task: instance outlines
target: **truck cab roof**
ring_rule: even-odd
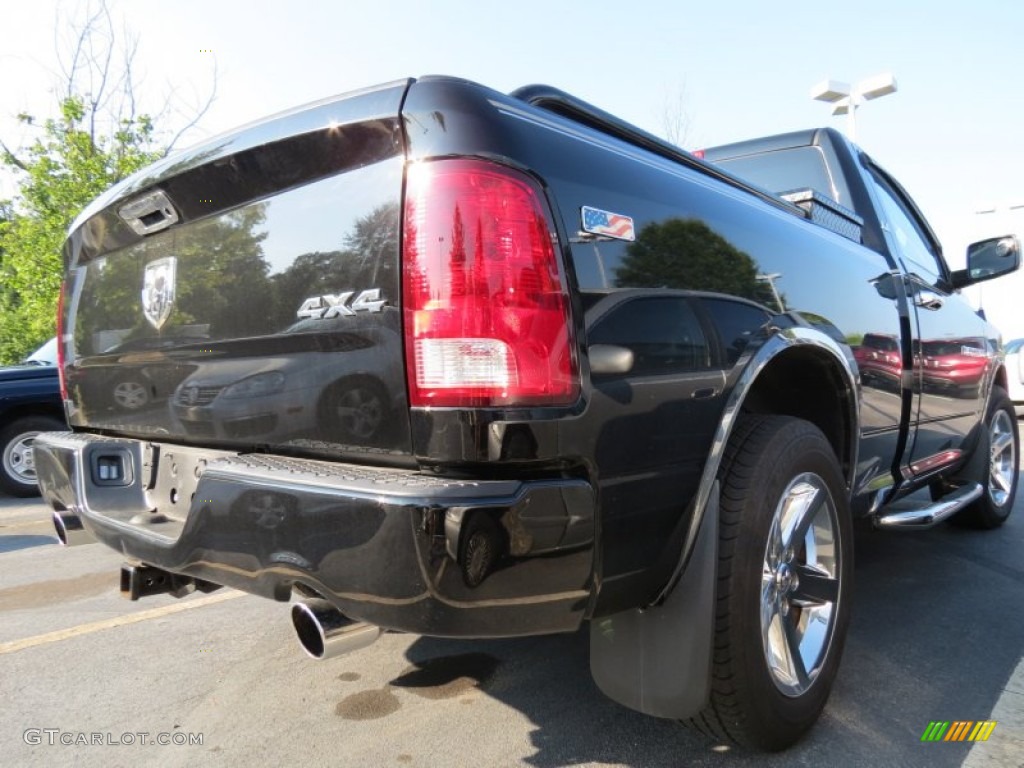
[[[839,156],[853,152],[852,144],[840,133],[833,128],[815,128],[722,145],[703,150],[705,159],[775,194],[810,188],[849,208],[855,207],[849,188],[842,173],[836,173],[835,169],[840,166]]]

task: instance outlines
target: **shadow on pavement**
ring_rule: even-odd
[[[944,525],[930,531],[907,535],[879,532],[859,523],[856,536],[855,604],[852,625],[837,683],[822,719],[797,747],[777,755],[758,755],[717,745],[673,722],[646,717],[604,698],[589,676],[587,627],[572,635],[493,641],[461,641],[420,638],[406,652],[417,671],[392,681],[392,685],[446,691],[453,696],[471,686],[524,714],[535,727],[530,739],[537,751],[524,762],[542,768],[605,762],[643,768],[686,765],[849,766],[903,765],[960,766],[971,745],[919,741],[930,720],[982,720],[987,718],[1024,651],[1024,558],[1024,511],[1019,497],[1013,514],[1002,530],[981,532]]]
[[[11,552],[38,546],[54,544],[57,540],[55,536],[29,535],[0,535],[0,553]]]

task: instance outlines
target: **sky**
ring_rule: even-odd
[[[185,114],[209,94],[216,66],[216,99],[197,127],[182,138],[182,147],[261,117],[326,96],[410,76],[449,73],[504,91],[537,81],[556,86],[661,136],[665,133],[664,114],[669,105],[681,103],[687,117],[683,145],[690,149],[816,126],[846,127],[845,117],[831,117],[829,105],[810,99],[810,88],[825,79],[853,82],[887,71],[896,76],[898,92],[865,104],[857,113],[857,142],[905,186],[939,235],[952,268],[962,267],[968,242],[1024,230],[1024,199],[1024,4],[1013,0],[784,3],[761,0],[605,2],[446,0],[414,3],[395,0],[202,0],[113,0],[111,7],[118,24],[139,37],[135,65],[142,108],[155,113],[170,99]],[[60,56],[69,57],[71,19],[81,18],[86,3],[67,0],[0,0],[5,32],[0,38],[0,136],[8,146],[25,145],[34,135],[12,118],[24,110],[42,118],[53,114]],[[1024,336],[1024,272],[968,290],[1009,338]],[[172,112],[160,124],[173,132],[184,122]],[[0,197],[14,194],[10,179],[0,179]]]

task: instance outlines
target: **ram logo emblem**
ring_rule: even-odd
[[[170,316],[176,297],[175,285],[176,281],[176,258],[172,256],[158,259],[148,264],[144,269],[143,284],[141,295],[141,305],[145,318],[155,329],[159,330]]]
[[[307,298],[302,304],[297,312],[297,317],[305,319],[328,319],[345,316],[351,316],[359,312],[380,312],[386,303],[380,296],[380,289],[369,289],[362,291],[353,301],[354,291],[347,291],[336,295],[328,294]]]

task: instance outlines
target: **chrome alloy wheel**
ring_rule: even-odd
[[[1004,505],[1013,489],[1017,471],[1017,459],[1010,415],[1005,410],[997,410],[994,415],[989,432],[990,457],[988,491],[993,504],[1000,507]]]
[[[799,697],[810,688],[823,666],[832,640],[841,592],[840,585],[840,534],[835,503],[824,480],[816,474],[808,472],[796,476],[784,491],[774,513],[764,556],[762,572],[760,625],[765,659],[773,682],[785,696]]]
[[[20,434],[5,447],[2,459],[4,469],[9,476],[21,483],[28,486],[33,486],[36,482],[36,475],[32,445],[35,437],[40,433],[34,431]]]

